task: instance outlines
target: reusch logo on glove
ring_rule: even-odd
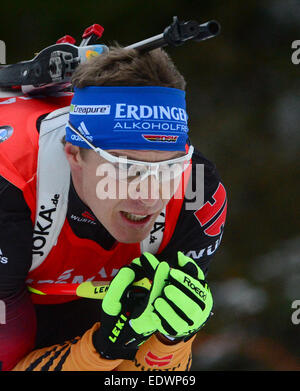
[[[185,276],[184,279],[184,283],[188,283],[186,284],[193,290],[205,301],[207,296],[207,294],[194,284],[192,282],[189,278]]]
[[[122,314],[121,313],[120,317],[116,323],[115,326],[112,331],[113,336],[109,336],[110,341],[114,343],[115,343],[127,320],[127,318]]]

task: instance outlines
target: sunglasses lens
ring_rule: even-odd
[[[148,171],[148,167],[145,165],[130,164],[128,170],[128,176],[129,180],[130,178],[134,179],[137,178],[141,178],[145,176],[145,175]]]
[[[111,177],[115,179],[129,182],[134,180],[140,181],[144,180],[149,176],[155,176],[159,182],[165,182],[170,181],[177,178],[181,176],[187,165],[183,161],[182,163],[166,164],[159,164],[158,166],[154,166],[133,164],[129,164],[119,163],[111,164],[111,169],[107,170],[107,174]]]
[[[178,160],[178,158],[160,163],[134,162],[124,157],[120,158],[118,161],[112,162],[108,153],[106,151],[104,158],[108,161],[105,165],[105,174],[114,179],[127,182],[136,181],[143,181],[149,176],[154,176],[161,183],[171,181],[180,177],[189,164],[190,155],[186,155]],[[113,160],[116,160],[116,156],[112,156]]]

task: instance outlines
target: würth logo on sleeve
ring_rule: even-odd
[[[89,220],[95,221],[95,217],[92,216],[91,213],[90,213],[87,211],[86,211],[82,213],[82,217],[87,218]]]
[[[161,357],[159,357],[155,355],[150,351],[146,354],[145,359],[146,363],[150,366],[156,366],[160,367],[163,366],[168,365],[170,364],[173,357],[173,354]]]
[[[227,204],[226,191],[223,185],[219,183],[218,187],[212,197],[212,201],[208,201],[198,210],[194,214],[198,220],[201,226],[205,227],[204,232],[206,235],[211,237],[219,235],[222,233],[222,227],[224,226],[226,217],[227,209]]]
[[[77,221],[79,223],[86,223],[94,225],[96,225],[96,219],[90,212],[86,211],[82,213],[81,216],[77,216],[73,214],[71,215],[71,219]]]

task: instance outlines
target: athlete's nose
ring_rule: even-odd
[[[161,197],[160,184],[158,180],[155,175],[149,175],[146,179],[139,181],[136,185],[136,197],[131,197],[137,199],[141,202],[149,207],[152,207],[157,204],[162,202]]]

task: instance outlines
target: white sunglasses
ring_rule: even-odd
[[[142,181],[148,177],[154,175],[159,182],[169,181],[181,175],[189,165],[195,148],[191,144],[189,147],[188,153],[181,157],[163,161],[155,162],[149,162],[132,160],[125,157],[121,157],[115,156],[100,148],[95,146],[85,137],[68,121],[68,125],[73,132],[77,135],[92,149],[111,164],[107,166],[105,171],[107,174],[115,179],[122,180],[135,180]]]

